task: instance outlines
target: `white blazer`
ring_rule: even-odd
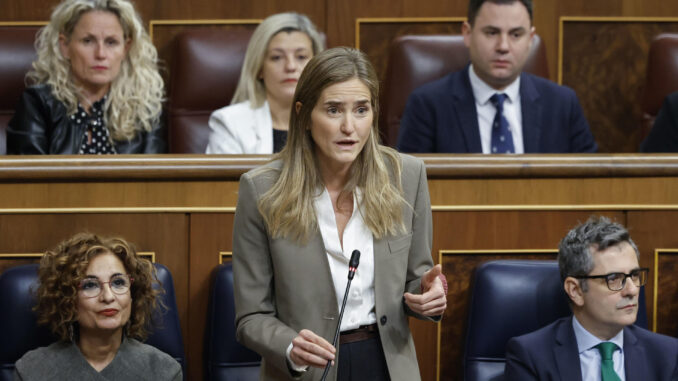
[[[230,105],[217,110],[212,113],[209,120],[210,133],[209,140],[206,150],[206,154],[273,154],[273,132],[272,121],[268,101],[260,107],[255,109],[251,108],[249,101],[239,103]]]

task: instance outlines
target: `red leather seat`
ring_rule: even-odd
[[[202,29],[185,32],[176,37],[174,48],[174,60],[170,77],[168,103],[169,153],[205,153],[209,135],[208,119],[212,112],[229,104],[237,86],[247,46],[253,30],[234,29],[230,30]]]
[[[0,30],[0,154],[4,155],[6,151],[6,129],[9,121],[13,115],[22,93],[25,88],[25,75],[31,67],[31,63],[36,59],[34,44],[36,34],[40,27],[36,26],[2,26]]]
[[[464,43],[462,35],[407,35],[395,38],[390,47],[388,66],[381,101],[380,128],[384,144],[395,147],[397,140],[401,117],[410,93],[418,87],[426,83],[442,77],[449,73],[461,70],[470,62],[469,53]],[[548,79],[548,68],[545,47],[539,36],[535,35],[531,50],[524,70]]]
[[[654,38],[651,44],[648,56],[646,82],[641,101],[642,111],[643,112],[641,124],[641,140],[646,137],[653,125],[655,118],[661,107],[666,96],[678,90],[678,34],[660,34]]]

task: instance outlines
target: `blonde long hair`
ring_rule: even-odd
[[[254,31],[247,48],[238,84],[231,102],[232,104],[249,101],[252,108],[260,108],[266,100],[266,90],[263,82],[259,77],[267,52],[269,41],[277,34],[282,31],[297,31],[305,33],[310,39],[312,43],[313,54],[315,55],[324,50],[324,41],[317,29],[307,16],[293,12],[272,15],[265,19]]]
[[[311,113],[324,89],[331,85],[357,78],[370,90],[373,115],[373,124],[365,146],[352,165],[349,174],[349,179],[340,196],[350,195],[357,187],[362,190],[362,199],[359,208],[366,224],[376,238],[405,231],[402,207],[409,205],[403,197],[401,178],[402,163],[398,153],[393,149],[380,145],[378,139],[379,92],[377,76],[367,57],[359,51],[351,48],[333,48],[319,54],[310,61],[302,73],[295,92],[293,104],[302,103],[299,112],[292,112],[287,143],[284,149],[273,158],[282,160],[282,168],[276,170],[266,166],[255,172],[255,176],[273,171],[277,172],[277,179],[273,185],[259,200],[258,207],[273,238],[289,237],[301,242],[306,242],[311,232],[318,227],[313,202],[323,184],[315,153],[315,145],[310,133]]]
[[[116,79],[112,82],[105,108],[106,124],[114,140],[128,140],[134,138],[139,130],[151,131],[160,120],[164,90],[163,80],[158,72],[158,63],[157,52],[144,28],[140,19],[131,2],[124,0],[64,0],[53,11],[49,24],[39,31],[35,45],[38,57],[27,75],[28,85],[48,84],[54,96],[65,105],[69,115],[76,114],[80,90],[75,85],[72,79],[70,62],[62,54],[59,48],[59,37],[61,33],[69,39],[82,14],[92,11],[103,11],[113,13],[118,17],[124,33],[124,38],[129,41],[129,49]]]

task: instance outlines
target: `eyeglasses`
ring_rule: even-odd
[[[605,279],[605,280],[610,291],[620,291],[625,287],[626,279],[629,277],[635,286],[640,287],[646,284],[649,268],[641,268],[633,270],[627,274],[620,272],[616,272],[603,275],[574,276],[578,279]]]
[[[119,274],[111,277],[108,282],[102,282],[96,278],[88,278],[83,280],[80,284],[80,290],[85,298],[91,298],[99,296],[103,289],[104,284],[108,283],[112,292],[116,294],[124,294],[129,290],[134,278],[133,278],[126,274]]]

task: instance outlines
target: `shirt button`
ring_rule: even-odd
[[[387,321],[387,318],[384,314],[380,319],[381,326],[382,325],[386,325]]]

